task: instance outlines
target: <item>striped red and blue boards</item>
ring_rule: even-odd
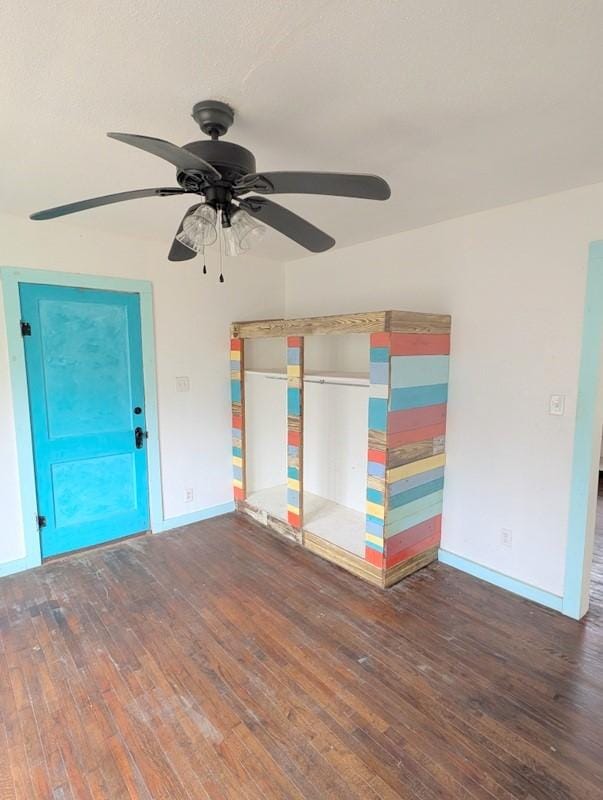
[[[388,409],[390,392],[389,382],[390,368],[390,334],[383,332],[370,334],[370,379],[369,398],[366,509],[365,559],[378,568],[383,568],[385,561],[385,524],[386,502],[387,434]]]
[[[439,545],[440,537],[445,458],[444,451],[448,382],[450,339],[448,334],[391,333],[383,332],[371,334],[370,369],[368,472],[367,479],[365,557],[370,563],[387,571]]]
[[[242,339],[232,338],[230,348],[230,374],[232,418],[232,453],[233,475],[233,493],[236,501],[243,501],[245,497],[245,476],[244,415],[243,411],[244,403],[244,344]]]
[[[301,529],[303,524],[303,393],[303,369],[304,341],[302,336],[288,336],[287,341],[287,427],[288,445],[287,466],[288,470],[287,491],[287,510],[288,524],[297,529]]]

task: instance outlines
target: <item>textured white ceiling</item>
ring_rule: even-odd
[[[189,115],[193,102],[210,97],[231,103],[238,114],[228,138],[253,150],[260,169],[306,169],[371,172],[383,175],[392,185],[392,200],[382,203],[337,198],[282,196],[283,203],[335,236],[339,247],[494,206],[603,180],[603,3],[599,0],[399,0],[212,0],[33,0],[1,4],[0,97],[0,209],[23,215],[40,208],[120,190],[175,184],[171,165],[104,136],[108,130],[154,135],[180,144],[202,137]],[[166,251],[189,198],[152,198],[85,212],[65,219],[74,224],[151,237]],[[307,252],[272,232],[257,254],[288,259],[302,257]],[[30,224],[61,225],[61,220]]]

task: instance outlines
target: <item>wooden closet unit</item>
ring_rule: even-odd
[[[231,324],[231,389],[232,399],[234,498],[238,510],[330,561],[376,585],[387,587],[436,559],[440,541],[445,459],[445,439],[451,318],[447,315],[399,311],[384,311],[295,319],[257,320]],[[366,394],[366,426],[353,432],[358,444],[366,440],[366,481],[355,485],[361,488],[365,485],[364,510],[348,508],[333,500],[304,490],[304,389],[315,383],[338,387],[356,387],[354,419],[358,419],[358,404]],[[246,480],[245,341],[271,337],[286,338],[286,368],[252,367],[247,372],[274,381],[286,381],[286,405],[282,398],[287,427],[281,426],[286,439],[286,482],[257,492],[249,491]],[[361,372],[304,369],[304,337],[351,335],[368,334],[366,363]],[[314,396],[321,391],[312,387]]]

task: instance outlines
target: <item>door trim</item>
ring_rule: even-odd
[[[37,504],[33,450],[24,348],[20,331],[21,310],[18,283],[32,283],[134,293],[139,295],[140,301],[142,348],[146,416],[148,434],[147,447],[150,525],[153,532],[164,529],[158,418],[152,283],[148,281],[13,267],[0,267],[0,280],[2,287],[7,333],[9,368],[12,390],[14,425],[15,429],[25,552],[24,557],[0,565],[0,576],[37,566],[42,563],[39,531],[37,525]]]
[[[603,344],[603,241],[590,242],[582,335],[574,440],[564,584],[563,613],[578,620],[588,611],[597,497],[598,465],[600,456],[603,415],[602,378]]]

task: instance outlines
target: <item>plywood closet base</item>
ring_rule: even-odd
[[[235,506],[237,511],[245,514],[266,527],[290,540],[294,541],[300,544],[303,544],[303,532],[299,529],[292,526],[288,523],[263,509],[253,505],[245,501],[236,501]]]

